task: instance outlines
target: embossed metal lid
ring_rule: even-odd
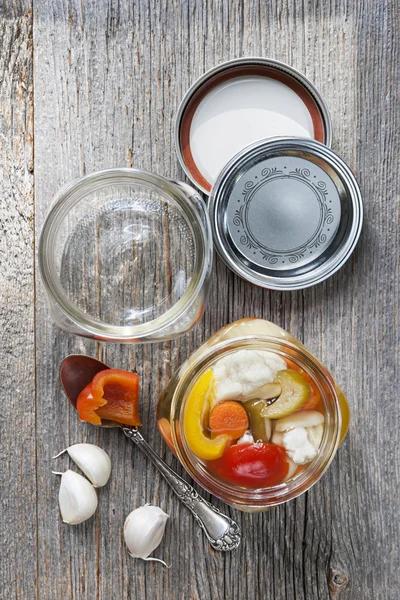
[[[220,255],[230,268],[243,278],[262,287],[279,290],[293,290],[305,288],[323,281],[339,269],[352,253],[361,232],[363,213],[361,194],[354,176],[343,160],[325,145],[310,139],[280,137],[261,140],[242,150],[223,168],[211,192],[209,206],[215,246]]]

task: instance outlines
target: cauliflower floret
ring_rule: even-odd
[[[289,457],[297,464],[305,464],[311,461],[317,455],[317,451],[309,439],[307,430],[303,427],[296,427],[283,434],[282,443],[286,450]]]
[[[240,445],[249,443],[253,444],[255,441],[253,436],[250,430],[248,430],[237,440],[236,445]]]
[[[213,368],[214,376],[214,400],[213,404],[226,400],[240,400],[265,384],[273,382],[277,371],[282,370],[287,368],[285,361],[277,355],[266,351],[240,350],[219,360]]]

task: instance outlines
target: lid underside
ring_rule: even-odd
[[[218,85],[200,102],[193,116],[189,136],[190,147],[194,162],[203,176],[210,184],[214,183],[219,173],[228,161],[238,152],[258,139],[283,135],[314,138],[314,130],[312,118],[303,100],[289,86],[268,77],[254,76],[234,78]]]
[[[188,175],[197,186],[208,193],[225,164],[237,153],[254,142],[268,137],[285,136],[315,139],[323,143],[330,143],[329,116],[318,93],[308,81],[289,66],[266,59],[252,59],[257,63],[242,59],[217,67],[194,84],[185,97],[178,112],[177,121],[178,134],[177,139],[178,155]]]

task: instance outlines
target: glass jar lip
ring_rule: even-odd
[[[173,442],[180,462],[195,481],[210,493],[237,508],[254,509],[267,508],[295,498],[311,488],[323,475],[332,461],[339,445],[341,426],[341,416],[339,400],[332,377],[319,361],[304,348],[300,348],[292,342],[271,336],[263,335],[248,335],[219,342],[194,360],[183,373],[172,398],[170,423]],[[329,420],[331,431],[325,426],[319,453],[315,459],[307,465],[305,469],[291,480],[269,488],[251,489],[235,487],[212,477],[201,464],[193,465],[177,432],[174,421],[179,422],[181,431],[183,431],[182,422],[183,407],[178,407],[179,400],[184,398],[196,379],[209,368],[210,363],[216,358],[252,345],[252,349],[261,349],[253,347],[261,344],[269,344],[264,350],[275,351],[293,360],[293,355],[278,351],[278,347],[289,350],[303,359],[301,366],[306,368],[306,372],[311,373],[326,384],[325,400],[333,401],[333,421]]]
[[[133,168],[111,168],[94,172],[67,183],[56,193],[42,228],[39,242],[38,259],[40,273],[47,295],[73,323],[90,335],[116,341],[142,338],[153,335],[171,327],[189,311],[199,295],[205,283],[213,256],[211,225],[207,211],[195,189],[189,201],[188,195],[178,183],[144,170]],[[109,185],[128,184],[133,182],[152,189],[176,203],[190,225],[195,243],[195,263],[191,281],[180,299],[162,315],[150,321],[138,325],[118,326],[103,322],[93,318],[70,301],[59,282],[54,263],[53,247],[61,223],[72,207],[89,193]]]

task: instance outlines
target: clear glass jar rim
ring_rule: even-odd
[[[264,508],[282,503],[295,498],[309,489],[319,480],[328,468],[336,453],[339,444],[341,428],[341,417],[340,406],[333,379],[320,362],[306,350],[291,342],[270,336],[258,335],[250,335],[223,341],[216,344],[190,364],[179,381],[172,399],[170,424],[173,442],[175,446],[179,460],[193,479],[210,493],[231,504],[255,509]],[[278,351],[278,347],[289,350],[302,359],[301,364],[306,367],[308,374],[312,372],[315,378],[324,382],[328,388],[329,397],[333,401],[334,413],[333,427],[329,448],[327,443],[329,433],[325,427],[319,455],[296,477],[291,481],[268,488],[255,490],[240,488],[235,488],[223,482],[218,482],[206,472],[205,468],[199,473],[189,459],[176,431],[174,420],[180,423],[180,431],[183,431],[181,419],[185,406],[177,406],[180,400],[184,401],[185,397],[196,379],[206,370],[216,357],[252,345],[254,349],[261,344],[270,344],[264,350]],[[281,351],[282,355],[293,360],[293,355]],[[325,393],[325,401],[328,397],[328,393]]]
[[[207,211],[197,193],[193,189],[193,195],[198,198],[197,209],[202,212],[199,214],[192,202],[178,184],[163,177],[140,169],[126,168],[113,168],[91,173],[66,184],[57,192],[46,218],[40,235],[38,256],[40,273],[47,293],[50,298],[72,322],[92,335],[115,340],[149,336],[174,325],[191,307],[202,289],[213,254],[211,227]],[[134,183],[148,187],[175,202],[183,212],[191,228],[195,245],[195,262],[192,278],[188,287],[181,298],[163,314],[148,323],[128,326],[117,326],[99,321],[91,317],[69,300],[58,281],[58,277],[56,273],[52,248],[62,222],[71,207],[83,199],[85,195],[107,185]]]

